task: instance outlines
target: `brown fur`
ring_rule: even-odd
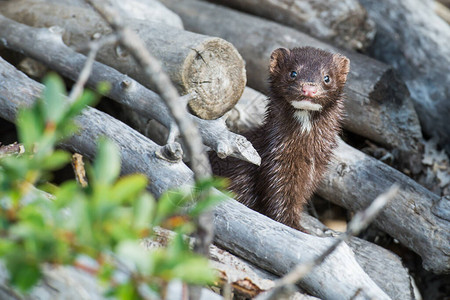
[[[309,47],[289,49],[282,48],[275,50],[271,56],[270,67],[270,98],[264,124],[246,135],[260,155],[262,160],[260,167],[239,160],[228,158],[220,163],[213,163],[214,172],[218,175],[229,177],[231,181],[230,189],[236,194],[237,199],[249,207],[291,227],[300,229],[299,218],[304,205],[312,195],[325,171],[332,154],[332,149],[336,147],[336,140],[343,114],[343,89],[349,69],[349,60],[344,56]],[[292,106],[290,102],[304,100],[301,87],[306,84],[317,86],[317,94],[310,102],[322,104],[322,111],[309,111],[311,123],[310,131],[305,131],[295,113],[297,109]],[[324,81],[324,75],[329,75],[331,81],[328,85]],[[293,71],[297,72],[297,77],[293,78],[289,75]]]

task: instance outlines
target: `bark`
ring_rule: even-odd
[[[158,59],[163,62],[165,69],[181,94],[194,93],[199,97],[189,102],[190,109],[198,116],[205,119],[214,119],[219,117],[229,110],[240,98],[246,83],[244,63],[240,55],[232,45],[222,39],[192,33],[159,23],[137,20],[128,18],[127,26],[139,35],[146,45],[148,50]],[[42,27],[59,26],[64,28],[63,40],[69,46],[81,49],[94,37],[111,34],[111,29],[93,10],[89,9],[43,2],[39,0],[19,0],[3,3],[0,7],[2,14],[17,21],[36,27]],[[132,77],[150,88],[155,89],[153,85],[149,84],[144,73],[125,50],[121,46],[108,45],[101,49],[98,56],[98,60]]]
[[[344,125],[346,129],[368,138],[390,148],[398,148],[404,160],[412,159],[411,167],[420,160],[418,142],[422,139],[420,126],[406,87],[388,66],[365,56],[353,52],[341,51],[291,28],[206,2],[185,0],[181,1],[162,0],[168,7],[180,15],[187,29],[197,32],[221,37],[232,43],[239,50],[246,62],[249,86],[263,92],[267,92],[268,65],[271,52],[275,49],[281,47],[289,48],[303,46],[311,46],[345,54],[351,61],[351,70],[349,74],[345,90],[347,95],[346,108],[348,116]]]
[[[3,38],[7,47],[38,60],[52,69],[73,80],[77,79],[86,60],[85,56],[74,51],[63,43],[60,36],[46,29],[33,28],[8,19],[0,15],[0,34]],[[90,88],[96,89],[99,83],[105,81],[111,83],[111,90],[107,96],[136,112],[145,120],[155,119],[177,135],[178,130],[171,116],[161,98],[155,93],[134,80],[112,68],[95,61],[87,84]],[[218,153],[219,157],[233,156],[256,164],[260,163],[260,157],[251,144],[242,136],[229,132],[223,122],[218,120],[205,120],[192,116],[199,128],[204,143]]]
[[[369,49],[371,55],[392,65],[403,77],[411,93],[424,132],[431,137],[438,137],[440,144],[450,155],[450,123],[448,119],[450,112],[450,78],[449,72],[450,58],[450,25],[433,12],[433,5],[432,1],[408,0],[394,0],[372,1],[360,0],[377,26],[377,37]]]
[[[395,183],[400,184],[401,189],[395,199],[391,201],[374,221],[375,225],[421,256],[424,268],[437,273],[450,273],[450,233],[448,229],[450,225],[450,200],[444,197],[439,197],[400,172],[353,148],[341,141],[334,154],[335,158],[332,162],[330,168],[317,192],[322,197],[352,211],[356,211],[368,206],[372,199]]]
[[[413,299],[421,299],[419,295],[415,295],[413,287],[415,284],[406,267],[404,267],[401,258],[392,252],[377,245],[353,236],[347,244],[353,251],[356,259],[359,264],[369,276],[373,279],[375,283],[393,299],[402,299],[406,300]],[[301,224],[311,235],[322,237],[334,237],[340,234],[340,233],[328,228],[316,219],[306,214],[302,214]]]
[[[357,211],[367,207],[372,200],[395,183],[399,183],[402,188],[396,198],[392,200],[373,223],[386,232],[422,257],[424,267],[437,273],[445,273],[450,271],[450,233],[447,229],[450,224],[450,202],[446,197],[441,198],[398,171],[379,161],[355,149],[340,141],[339,147],[334,151],[334,158],[316,193],[328,200],[353,211]],[[235,120],[234,124],[243,132],[249,130],[248,123]],[[255,120],[263,121],[263,113],[252,109],[251,113]],[[236,106],[238,110],[245,111],[245,103],[238,102]],[[263,97],[258,99],[263,102]]]
[[[256,212],[233,200],[230,200],[216,207],[214,213],[214,222],[216,230],[215,242],[218,246],[246,259],[251,262],[279,276],[289,272],[296,264],[308,262],[326,250],[333,242],[333,238],[320,238],[308,235],[286,226]],[[380,299],[390,299],[364,272],[356,261],[350,249],[346,244],[341,244],[322,264],[318,266],[300,282],[300,285],[313,295],[320,298],[347,299],[365,299],[373,297]],[[358,294],[356,286],[362,289]]]
[[[342,1],[310,0],[285,0],[281,1],[259,0],[210,0],[210,2],[214,2],[229,6],[255,15],[269,19],[294,28],[304,32],[318,39],[327,41],[339,47],[349,49],[362,50],[369,46],[375,35],[375,26],[372,20],[368,19],[367,13],[357,0]]]

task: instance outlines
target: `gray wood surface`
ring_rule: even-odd
[[[214,119],[219,117],[229,110],[240,98],[246,83],[244,63],[241,56],[233,46],[225,40],[193,33],[160,23],[131,19],[127,19],[127,26],[138,34],[152,54],[163,63],[163,67],[179,90],[181,94],[195,92],[199,97],[189,102],[190,109],[198,116],[205,119]],[[41,0],[19,0],[0,3],[0,10],[3,15],[31,26],[40,27],[61,26],[64,30],[63,39],[66,44],[77,49],[85,48],[86,44],[94,37],[107,35],[111,33],[109,26],[91,9],[82,8],[45,2]],[[97,57],[99,61],[111,66],[119,71],[132,77],[144,85],[148,84],[145,75],[127,52],[117,45],[107,45],[101,49]],[[148,85],[148,87],[155,90],[154,86]]]
[[[347,116],[344,126],[348,130],[370,139],[390,148],[395,148],[399,150],[404,161],[413,169],[420,157],[417,147],[419,142],[422,138],[420,125],[406,87],[393,72],[392,68],[375,60],[359,54],[338,49],[291,28],[266,20],[213,4],[201,1],[181,0],[162,0],[168,7],[180,15],[186,29],[205,34],[222,37],[233,44],[245,59],[249,86],[265,93],[267,89],[268,68],[270,55],[273,50],[280,47],[290,48],[304,46],[312,46],[335,52],[340,52],[348,57],[351,62],[350,70],[345,90],[347,96],[346,107]]]
[[[317,38],[328,42],[342,48],[357,50],[362,50],[369,46],[375,35],[375,25],[373,21],[368,18],[367,13],[357,0],[336,1],[318,0],[283,0],[279,1],[267,0],[210,0],[210,2],[214,2],[234,8],[290,26]]]
[[[433,1],[411,0],[382,0],[378,1],[360,0],[377,26],[377,37],[369,49],[369,53],[378,59],[390,64],[401,74],[409,89],[423,129],[428,136],[437,137],[441,146],[450,154],[450,71],[450,25],[437,15],[433,9]]]

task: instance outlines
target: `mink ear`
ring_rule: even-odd
[[[346,57],[340,54],[334,54],[333,57],[333,59],[338,67],[340,76],[340,81],[344,83],[345,83],[347,78],[347,74],[349,73],[350,67],[350,60]]]
[[[279,70],[281,65],[284,61],[287,56],[288,56],[290,52],[288,49],[284,48],[278,48],[272,52],[270,59],[270,68],[269,66],[270,73],[273,73]]]

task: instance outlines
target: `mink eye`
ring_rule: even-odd
[[[297,72],[296,71],[292,71],[290,74],[291,79],[292,78],[296,78],[297,76]]]
[[[325,75],[324,78],[324,82],[327,84],[331,82],[331,77],[330,79],[329,75]]]

